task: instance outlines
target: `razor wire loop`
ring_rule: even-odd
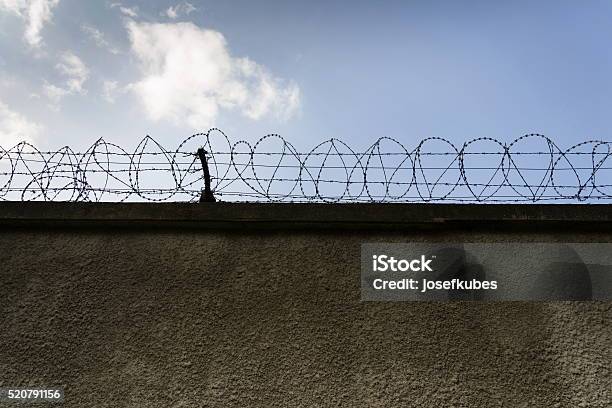
[[[488,137],[473,138],[456,147],[449,139],[430,137],[417,141],[412,150],[395,138],[381,137],[361,152],[335,138],[320,142],[310,149],[298,149],[279,134],[269,134],[251,143],[245,140],[232,141],[221,129],[214,128],[185,138],[175,150],[168,150],[152,137],[146,135],[132,152],[119,145],[99,139],[83,152],[75,152],[68,146],[52,151],[40,151],[30,143],[22,142],[10,148],[0,147],[0,200],[21,201],[175,201],[196,202],[200,200],[291,202],[523,202],[608,200],[612,198],[611,142],[596,140],[583,141],[564,150],[551,139],[541,134],[527,134],[507,143]]]

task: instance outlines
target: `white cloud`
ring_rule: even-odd
[[[42,44],[42,37],[41,32],[45,25],[51,21],[53,16],[53,9],[59,4],[59,0],[0,0],[0,9],[5,9],[17,15],[26,21],[26,26],[24,34],[24,38],[29,45],[34,48],[39,48]]]
[[[150,120],[168,120],[178,124],[186,123],[195,128],[205,128],[213,125],[221,109],[233,109],[254,120],[273,115],[281,119],[287,119],[296,112],[300,101],[300,92],[297,84],[274,77],[265,67],[247,58],[236,58],[230,55],[224,35],[214,30],[202,29],[191,23],[154,24],[129,21],[127,25],[130,37],[132,51],[140,63],[143,76],[139,81],[128,86],[140,99]]]
[[[198,9],[192,5],[193,4],[186,2],[169,7],[163,14],[167,16],[168,18],[173,19],[177,19],[181,15],[188,15]]]
[[[120,3],[111,3],[110,8],[118,8],[121,13],[126,16],[131,18],[135,18],[138,17],[138,7],[127,7]]]
[[[105,100],[110,103],[114,103],[116,98],[116,95],[119,91],[118,81],[104,81],[103,86],[103,90],[102,95]]]
[[[54,105],[57,105],[65,96],[69,94],[69,92],[67,89],[48,83],[44,83],[43,90],[46,96],[52,101]]]
[[[108,51],[113,54],[119,54],[119,50],[111,45],[106,39],[104,34],[101,31],[94,27],[86,24],[82,24],[81,27],[81,31],[87,35],[92,39],[97,46]]]
[[[28,120],[26,117],[10,109],[7,105],[0,101],[0,145],[7,149],[22,141],[27,141],[31,143],[35,142],[40,135],[42,130],[41,126]]]
[[[62,54],[60,58],[60,62],[56,65],[56,69],[65,79],[64,83],[60,86],[47,83],[44,86],[44,91],[48,98],[57,105],[64,96],[78,94],[83,95],[87,93],[83,86],[89,77],[89,70],[79,57],[68,51]]]
[[[138,16],[137,10],[138,9],[134,7],[132,8],[120,6],[119,8],[122,14],[126,15],[126,16],[134,18]]]
[[[62,54],[60,61],[56,66],[56,69],[62,74],[67,77],[66,83],[68,90],[72,93],[78,93],[82,94],[86,93],[83,87],[84,82],[89,78],[89,70],[79,57],[68,51]]]

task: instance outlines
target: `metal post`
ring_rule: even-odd
[[[212,192],[211,187],[210,176],[206,154],[208,153],[202,148],[199,148],[197,153],[201,161],[202,166],[204,175],[204,189],[201,194],[199,202],[215,202],[216,200]]]

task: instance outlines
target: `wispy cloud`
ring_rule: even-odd
[[[121,3],[116,2],[111,4],[110,3],[110,8],[118,8],[121,13],[126,16],[131,18],[135,18],[138,17],[138,7],[128,7],[124,5]]]
[[[111,104],[115,102],[117,93],[118,93],[122,90],[119,89],[119,85],[117,81],[112,81],[108,80],[103,82],[102,96],[107,102],[111,103]]]
[[[171,19],[177,19],[180,15],[186,15],[187,16],[198,9],[188,2],[184,2],[173,6],[172,6],[165,10],[166,11],[161,14],[166,16]]]
[[[41,33],[44,26],[52,20],[53,14],[53,9],[59,4],[59,0],[0,0],[0,9],[9,11],[25,20],[26,24],[24,35],[25,40],[32,48],[38,48],[43,44],[43,39]]]
[[[29,120],[23,115],[10,109],[7,105],[0,100],[0,145],[5,148],[9,148],[22,141],[27,141],[31,143],[36,142],[40,135],[42,130],[42,126]]]
[[[84,82],[89,78],[89,70],[79,57],[68,51],[62,54],[60,61],[56,66],[56,69],[67,78],[66,83],[67,88],[70,92],[83,94],[86,93],[83,87]]]
[[[231,55],[224,36],[220,32],[201,28],[191,23],[152,24],[129,21],[127,25],[133,54],[139,62],[142,75],[140,80],[128,86],[140,99],[149,117],[153,120],[166,120],[181,124],[187,123],[194,128],[205,128],[213,125],[221,109],[232,109],[253,120],[257,120],[269,115],[284,119],[291,117],[298,109],[300,101],[300,91],[296,83],[278,78],[272,75],[267,68],[245,57],[237,58]]]
[[[61,86],[47,83],[44,86],[44,91],[48,98],[52,100],[56,104],[64,97],[68,95],[80,94],[82,95],[87,93],[83,86],[89,77],[90,73],[88,68],[79,57],[75,55],[71,52],[67,51],[60,56],[60,61],[54,68],[66,79]]]
[[[119,54],[119,50],[115,47],[111,45],[105,37],[104,33],[92,26],[85,24],[81,25],[81,31],[87,35],[97,46],[108,51],[113,54]]]
[[[59,109],[58,104],[65,96],[69,94],[68,90],[62,87],[52,84],[45,82],[43,89],[44,94],[51,100],[52,106],[55,110]]]

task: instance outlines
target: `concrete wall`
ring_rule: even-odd
[[[611,302],[539,302],[367,303],[359,301],[360,243],[367,242],[439,241],[460,242],[612,242],[612,209],[608,206],[456,206],[209,204],[73,204],[5,203],[0,205],[0,386],[64,386],[66,407],[611,407],[612,311]]]

